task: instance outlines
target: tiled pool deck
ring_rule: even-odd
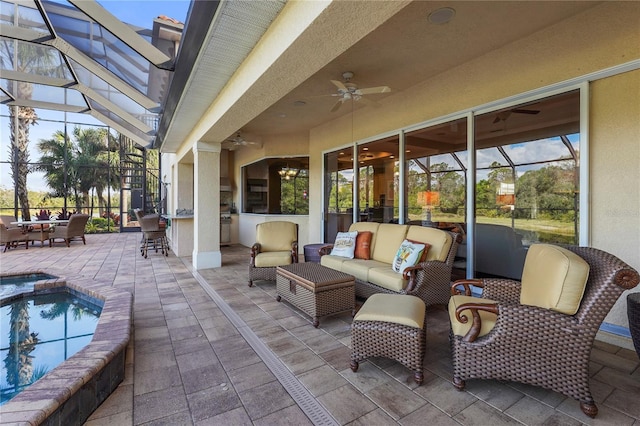
[[[417,388],[408,369],[385,358],[364,362],[356,374],[349,369],[350,314],[322,318],[318,330],[312,327],[310,318],[288,305],[275,301],[275,283],[259,283],[250,289],[247,285],[248,247],[235,246],[222,248],[223,268],[192,272],[189,260],[150,252],[146,260],[138,252],[139,234],[87,235],[87,245],[74,241],[69,249],[63,246],[10,250],[0,255],[0,271],[4,273],[36,269],[64,276],[78,276],[133,293],[133,335],[127,350],[125,379],[116,390],[89,418],[87,425],[130,425],[134,424],[201,425],[361,424],[372,425],[401,424],[473,425],[540,424],[607,424],[640,426],[640,361],[635,352],[597,341],[591,355],[592,392],[600,410],[596,420],[585,417],[576,401],[540,388],[494,381],[469,381],[465,392],[457,392],[450,382],[452,372],[448,341],[448,318],[444,309],[429,310],[424,384]]]

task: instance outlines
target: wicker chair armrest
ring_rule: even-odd
[[[483,288],[484,286],[484,281],[481,279],[463,279],[455,281],[451,285],[451,295],[459,295],[463,294],[467,296],[472,296],[471,287],[472,286]],[[462,289],[459,288],[461,285]]]
[[[483,280],[484,282],[484,286],[482,294],[482,297],[498,301],[503,303],[518,304],[520,300],[521,283],[515,280],[500,278],[487,278]]]
[[[292,259],[293,263],[298,263],[298,242],[296,241],[295,240],[292,244],[291,255],[292,253]]]
[[[408,281],[405,291],[408,295],[417,292],[420,286],[426,281],[437,281],[439,276],[451,274],[451,267],[445,263],[440,261],[432,260],[419,263],[414,266],[406,268],[403,273],[403,279],[409,280]],[[422,279],[418,279],[418,272],[423,271]]]
[[[318,249],[318,254],[321,256],[329,254],[333,248],[333,244],[328,244],[323,246]]]
[[[477,338],[481,330],[482,323],[479,311],[483,311],[492,313],[498,315],[499,311],[498,304],[465,303],[461,305],[456,309],[455,316],[460,323],[466,324],[469,320],[469,318],[461,313],[465,310],[470,310],[473,321],[471,328],[463,338],[464,341],[469,342],[474,342]]]

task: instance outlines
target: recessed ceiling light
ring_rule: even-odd
[[[370,149],[367,147],[363,147],[363,151],[366,151]]]
[[[454,17],[456,13],[454,9],[447,7],[437,9],[431,12],[428,16],[428,21],[433,24],[444,24],[449,22]]]
[[[296,102],[295,100],[293,104],[296,106],[302,106],[306,105],[306,102],[301,100],[297,100]]]

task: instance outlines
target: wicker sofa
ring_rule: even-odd
[[[324,266],[355,276],[356,296],[366,298],[376,293],[407,294],[418,296],[428,305],[447,304],[450,297],[450,289],[452,266],[461,237],[459,234],[433,228],[415,225],[383,224],[372,222],[356,222],[350,226],[349,231],[372,232],[369,260],[331,255],[332,245],[326,245],[320,249],[320,263]],[[431,245],[427,254],[426,260],[406,269],[403,274],[393,271],[391,266],[399,246],[406,239]]]

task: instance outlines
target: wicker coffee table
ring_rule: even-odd
[[[350,311],[354,315],[355,303],[355,284],[353,276],[323,266],[315,263],[295,263],[290,265],[276,267],[276,278],[277,302],[283,299],[312,317],[314,327],[319,327],[319,317],[346,311]]]

